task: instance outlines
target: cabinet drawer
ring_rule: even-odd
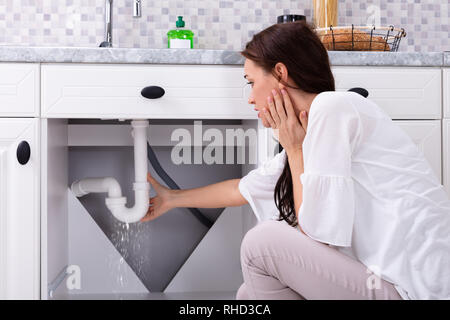
[[[0,117],[35,117],[39,116],[39,64],[21,63],[0,63]]]
[[[251,89],[244,78],[243,68],[239,66],[181,65],[105,65],[93,64],[89,65],[77,64],[44,64],[41,71],[42,77],[42,105],[41,116],[49,118],[133,118],[201,118],[208,119],[212,118],[221,119],[258,119],[257,114],[248,103],[248,98]],[[145,99],[141,94],[141,90],[148,86],[158,86],[164,89],[165,93],[160,99]]]
[[[445,68],[447,69],[443,69],[443,96],[444,102],[443,100],[444,110],[444,117],[446,118],[450,118],[450,68]]]
[[[353,87],[363,87],[369,91],[369,98],[375,102],[389,114],[392,119],[441,119],[441,70],[438,68],[397,68],[393,67],[389,68],[385,67],[334,67],[333,72],[336,84],[336,90],[347,90]]]

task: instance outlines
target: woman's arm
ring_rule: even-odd
[[[240,206],[248,203],[246,199],[241,194],[238,187],[240,179],[231,179],[198,188],[189,189],[175,190],[174,191],[172,203],[174,207],[205,208],[220,208],[234,206]]]
[[[293,190],[294,206],[296,209],[296,216],[298,222],[298,215],[301,205],[303,201],[303,187],[300,179],[300,175],[304,172],[304,168],[303,153],[302,149],[299,149],[291,151],[286,151],[286,155],[287,155],[293,183]],[[304,233],[299,224],[298,226],[302,233]]]
[[[141,220],[141,222],[151,221],[172,209],[177,207],[200,208],[221,208],[231,206],[240,206],[247,203],[246,199],[242,196],[238,188],[240,179],[235,179],[227,180],[217,183],[193,189],[172,190],[162,185],[148,173],[147,178],[152,187],[156,192],[156,196],[149,199],[150,206],[146,215]]]

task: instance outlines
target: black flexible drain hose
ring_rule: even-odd
[[[153,150],[147,141],[147,153],[148,159],[156,172],[163,181],[172,189],[181,189],[171,178],[165,171],[160,164]],[[211,221],[196,208],[188,208],[189,211],[205,226],[209,229],[211,228],[214,222]]]

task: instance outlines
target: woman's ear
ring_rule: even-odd
[[[279,62],[275,65],[275,72],[277,76],[279,82],[281,81],[285,83],[287,83],[288,79],[288,72],[286,67],[283,63]]]

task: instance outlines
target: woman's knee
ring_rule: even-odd
[[[236,296],[236,300],[248,300],[249,298],[249,296],[247,290],[246,285],[247,284],[243,283],[238,290]]]
[[[282,233],[286,231],[286,227],[290,227],[286,223],[282,221],[268,220],[260,223],[248,231],[245,235],[242,241],[240,250],[241,258],[242,263],[247,264],[249,260],[253,257],[258,256],[265,254],[267,249],[275,244],[280,237]]]

